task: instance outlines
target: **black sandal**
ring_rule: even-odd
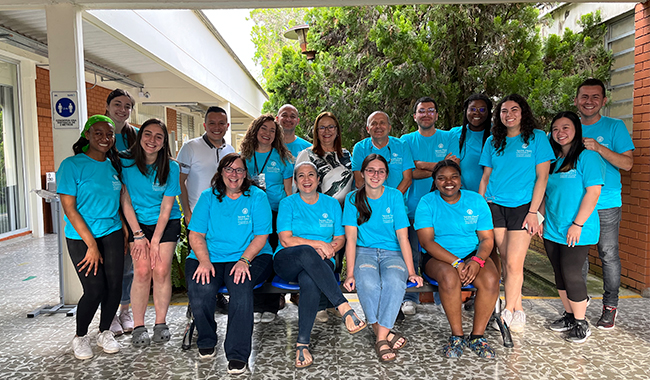
[[[344,315],[343,313],[342,320],[345,325],[345,321],[348,316],[351,317],[354,324],[357,327],[363,324],[363,326],[358,329],[353,331],[348,329],[349,334],[355,334],[363,330],[367,327],[367,324],[360,320],[356,315],[353,309],[349,309]]]
[[[299,351],[298,361],[299,361],[303,364],[299,365],[296,361],[295,366],[297,368],[306,368],[312,365],[313,363],[313,354],[312,357],[312,361],[307,364],[305,364],[304,363],[306,359],[304,355],[304,350],[306,349],[309,353],[309,348],[308,344],[303,346],[296,346],[296,351]]]

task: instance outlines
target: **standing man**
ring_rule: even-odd
[[[385,185],[398,189],[405,195],[412,182],[412,171],[415,167],[409,147],[405,143],[398,139],[389,135],[391,128],[389,117],[385,112],[379,111],[375,111],[368,117],[366,129],[371,136],[359,142],[354,146],[352,157],[352,169],[355,179],[356,187],[359,188],[363,185],[364,181],[361,175],[360,171],[363,160],[371,153],[375,153],[384,157],[388,163],[389,173]]]
[[[578,88],[574,102],[581,116],[581,122],[583,126],[583,141],[586,149],[599,153],[604,160],[606,165],[605,183],[596,207],[600,221],[600,237],[597,247],[602,264],[604,289],[602,314],[597,323],[597,328],[607,330],[614,328],[617,311],[621,271],[621,264],[619,254],[619,232],[622,210],[621,190],[622,186],[619,168],[629,172],[633,165],[633,155],[634,145],[625,125],[621,120],[599,115],[601,108],[607,103],[606,90],[603,82],[597,79],[591,78],[584,81]],[[584,269],[588,270],[588,259]]]
[[[284,104],[278,111],[276,118],[276,120],[284,130],[284,140],[285,144],[295,159],[302,150],[312,146],[312,144],[305,140],[295,135],[295,130],[300,120],[296,107],[290,104]]]
[[[230,153],[235,153],[234,148],[225,141],[224,136],[229,127],[226,111],[220,107],[213,106],[208,108],[204,121],[205,133],[200,137],[190,140],[182,146],[176,159],[180,165],[180,172],[181,202],[186,226],[188,226],[192,216],[192,212],[201,193],[210,187],[212,178],[217,171],[221,158]],[[220,313],[227,313],[228,302],[222,294],[217,295],[217,307]]]
[[[448,131],[437,130],[434,123],[438,120],[437,105],[432,97],[422,97],[415,102],[413,117],[418,126],[418,130],[405,135],[401,138],[409,147],[414,161],[413,182],[409,190],[407,197],[408,216],[411,223],[408,231],[413,257],[414,266],[418,269],[420,260],[419,244],[416,232],[413,227],[415,211],[421,197],[430,192],[431,187],[433,183],[432,174],[433,169],[438,162],[444,159],[452,159],[458,162],[457,158],[452,154],[448,153],[452,134]],[[417,312],[415,306],[419,301],[419,293],[406,293],[402,307],[402,312],[407,315],[413,315]]]

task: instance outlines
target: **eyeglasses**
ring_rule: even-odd
[[[365,171],[365,172],[367,175],[372,177],[373,176],[378,175],[381,177],[385,176],[387,173],[385,169],[375,170],[370,168],[366,168]]]
[[[325,130],[329,131],[333,131],[337,129],[337,126],[335,125],[328,125],[326,126],[318,126],[318,130],[321,131],[325,131]]]
[[[419,109],[417,111],[418,114],[423,114],[427,113],[432,114],[436,113],[436,109],[434,108],[430,108],[426,109],[423,108]]]
[[[224,170],[227,174],[231,174],[234,172],[238,175],[242,175],[246,170],[242,168],[239,168],[225,167]]]
[[[486,112],[487,109],[485,107],[481,107],[477,108],[475,107],[473,107],[468,110],[471,112],[478,112],[482,113]]]

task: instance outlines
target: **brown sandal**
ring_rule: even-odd
[[[398,332],[392,330],[388,332],[390,333],[388,334],[393,334],[393,338],[389,340],[388,341],[390,347],[394,350],[399,350],[403,348],[407,345],[408,341],[407,338]],[[403,344],[399,347],[395,347],[396,343],[401,339],[403,339]]]
[[[389,342],[386,340],[380,340],[375,343],[375,350],[377,355],[380,362],[387,362],[392,361],[396,359],[396,355],[393,356],[388,358],[384,358],[384,355],[391,353],[395,354],[394,353],[394,351],[390,346]],[[390,348],[381,349],[379,349],[383,346],[387,346]]]

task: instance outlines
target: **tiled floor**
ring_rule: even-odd
[[[432,305],[418,307],[418,314],[396,327],[409,338],[408,346],[398,353],[398,360],[388,364],[379,364],[373,351],[370,331],[351,336],[337,320],[316,324],[312,335],[312,352],[316,361],[310,368],[298,370],[293,367],[294,346],[297,330],[297,307],[290,303],[273,323],[257,325],[254,332],[250,372],[235,378],[266,379],[494,379],[650,379],[650,300],[639,298],[621,299],[620,314],[616,329],[606,332],[594,329],[591,339],[583,345],[572,345],[562,340],[561,335],[547,330],[544,324],[558,316],[561,305],[559,299],[526,299],[524,307],[528,314],[528,325],[525,334],[514,335],[515,349],[502,347],[499,332],[489,329],[488,338],[497,351],[497,360],[484,360],[467,351],[463,357],[457,360],[442,358],[440,350],[449,332],[448,324],[440,309]],[[49,236],[43,239],[22,238],[0,244],[0,379],[217,379],[228,378],[222,344],[226,317],[217,314],[219,341],[217,358],[208,361],[199,360],[195,346],[187,352],[180,349],[185,322],[185,305],[171,306],[168,321],[173,339],[166,344],[139,349],[131,348],[129,335],[118,338],[123,348],[119,354],[107,355],[94,345],[95,358],[85,361],[76,360],[71,352],[70,342],[74,334],[75,319],[61,314],[27,319],[26,313],[45,303],[58,301],[56,236]],[[588,319],[596,321],[600,313],[600,300],[594,299],[588,310]],[[153,308],[149,307],[147,323],[152,324]],[[470,313],[465,313],[465,327],[470,328]],[[90,328],[96,332],[98,317]],[[354,303],[355,309],[361,314],[360,304]]]

